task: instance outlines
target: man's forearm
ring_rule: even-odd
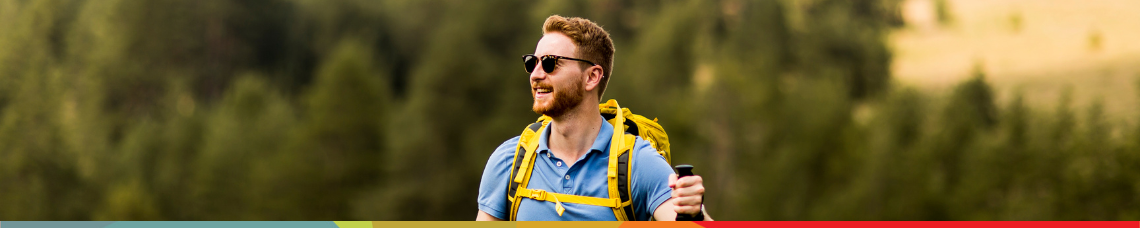
[[[654,220],[659,221],[675,221],[677,216],[675,209],[675,199],[669,199],[663,203],[655,210],[653,214]],[[704,221],[714,221],[702,205],[701,211],[704,215]]]
[[[476,221],[504,221],[504,220],[497,218],[481,210],[479,210],[476,219]]]

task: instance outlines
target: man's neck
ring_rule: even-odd
[[[558,117],[552,117],[553,127],[548,139],[548,145],[553,155],[565,161],[569,166],[574,164],[578,159],[589,152],[595,139],[599,133],[599,129],[604,121],[600,115],[598,105],[587,102],[583,102],[568,112]]]

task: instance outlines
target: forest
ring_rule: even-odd
[[[692,164],[705,181],[708,214],[720,220],[1140,220],[1140,170],[1140,131],[1140,127],[1107,118],[1103,103],[1077,107],[1066,92],[1050,107],[1030,106],[1019,96],[998,103],[983,63],[945,94],[932,93],[893,81],[887,33],[906,25],[899,15],[899,0],[478,0],[211,0],[0,0],[0,220],[473,220],[477,212],[476,197],[481,173],[493,149],[534,121],[527,76],[519,56],[533,52],[546,17],[554,14],[592,19],[611,33],[616,47],[613,77],[603,99],[615,99],[637,114],[659,119],[670,137],[674,164]]]

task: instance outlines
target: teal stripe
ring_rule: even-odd
[[[4,221],[2,223],[2,227],[7,228],[103,228],[110,224],[115,223],[112,221]]]

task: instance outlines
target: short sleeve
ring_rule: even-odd
[[[506,220],[509,214],[509,202],[506,198],[507,185],[510,173],[510,169],[515,156],[515,149],[520,137],[516,136],[502,143],[492,154],[488,160],[479,185],[478,200],[478,209],[500,219]]]
[[[635,144],[632,183],[633,187],[634,209],[637,214],[637,220],[645,221],[650,219],[657,208],[663,203],[671,198],[672,190],[668,185],[668,179],[669,175],[674,173],[673,169],[661,155],[646,141],[639,137]]]

